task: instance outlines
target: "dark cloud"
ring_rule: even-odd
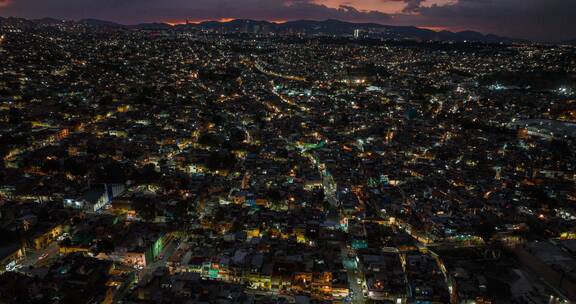
[[[419,9],[421,6],[421,4],[426,0],[404,0],[405,3],[406,1],[406,6],[403,10],[403,12],[413,12],[419,10]]]
[[[417,9],[418,15],[400,16],[394,20],[406,24],[412,24],[424,26],[430,26],[445,27],[453,29],[472,29],[487,33],[494,33],[514,37],[533,39],[544,41],[558,41],[576,38],[576,0],[459,0],[458,2],[448,5],[434,5],[430,7],[421,6]]]
[[[412,13],[417,11],[426,0],[380,0],[383,2],[402,2],[406,4],[402,11],[404,13]]]
[[[53,17],[69,19],[96,18],[126,23],[133,23],[159,21],[172,21],[190,19],[199,20],[229,18],[246,18],[267,20],[322,19],[336,19],[361,22],[374,22],[386,24],[409,25],[432,27],[442,27],[454,30],[463,30],[468,29],[514,37],[534,39],[545,41],[556,41],[576,38],[576,0],[454,0],[453,4],[435,5],[430,6],[431,1],[419,0],[381,0],[384,8],[386,2],[402,2],[406,4],[402,12],[393,15],[377,11],[366,11],[355,8],[365,0],[351,0],[339,2],[347,4],[336,7],[330,7],[318,4],[313,0],[0,0],[0,16],[17,16],[29,18]]]
[[[0,12],[1,15],[13,15],[34,18],[49,16],[71,19],[92,18],[98,18],[127,23],[145,22],[163,20],[206,19],[235,18],[269,19],[276,20],[309,19],[327,19],[331,18],[351,21],[374,22],[384,23],[392,19],[388,14],[376,11],[361,11],[351,6],[329,7],[315,3],[311,0],[161,0],[66,0],[19,0]]]

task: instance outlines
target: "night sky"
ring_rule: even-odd
[[[148,22],[181,22],[187,19],[195,21],[241,18],[276,21],[303,19],[325,20],[330,18],[358,22],[372,22],[395,25],[412,25],[439,30],[446,29],[455,31],[472,30],[519,38],[525,38],[543,41],[556,41],[576,39],[576,0],[0,0],[0,16],[13,16],[29,18],[53,17],[67,19],[95,18],[129,24]]]

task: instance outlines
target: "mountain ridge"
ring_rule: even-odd
[[[317,20],[295,20],[279,23],[264,20],[242,19],[237,19],[226,21],[204,21],[196,23],[172,24],[161,22],[144,23],[127,25],[109,21],[90,18],[74,21],[45,18],[33,20],[11,17],[4,18],[0,16],[0,22],[6,22],[6,20],[16,20],[21,23],[28,22],[45,25],[59,23],[73,23],[96,27],[133,29],[154,31],[169,30],[177,30],[182,31],[196,29],[219,31],[224,32],[271,33],[284,34],[288,33],[327,36],[353,36],[355,31],[359,31],[361,37],[389,39],[399,39],[431,41],[473,41],[489,43],[503,43],[510,44],[531,42],[528,40],[500,36],[493,34],[485,34],[470,30],[455,32],[445,30],[438,31],[412,26],[398,26],[375,23],[361,23],[344,21],[335,19]],[[554,43],[556,44],[576,44],[576,39]]]
[[[375,23],[357,23],[344,21],[335,19],[320,20],[296,20],[279,23],[258,20],[246,19],[237,19],[229,21],[205,21],[198,23],[176,24],[171,27],[177,30],[184,30],[187,28],[198,28],[208,30],[218,30],[226,32],[252,32],[255,27],[267,27],[267,31],[279,33],[298,32],[315,35],[353,36],[355,30],[359,30],[365,36],[393,39],[409,39],[426,40],[449,41],[467,41],[465,40],[494,43],[501,43],[528,42],[527,40],[499,36],[492,34],[484,34],[472,31],[455,32],[447,31],[435,31],[414,26],[398,26],[386,25]],[[130,27],[140,29],[153,29],[149,24],[138,24]],[[164,25],[159,30],[170,24],[160,23],[156,23]]]

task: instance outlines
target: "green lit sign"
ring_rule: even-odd
[[[219,276],[219,270],[217,269],[211,268],[209,271],[209,278],[213,279],[217,279]]]

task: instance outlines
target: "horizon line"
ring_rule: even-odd
[[[422,26],[410,25],[395,25],[374,21],[370,22],[362,21],[352,21],[335,18],[311,19],[304,18],[298,19],[269,19],[247,18],[222,18],[194,19],[172,20],[145,21],[141,22],[127,22],[113,21],[109,19],[104,19],[92,17],[84,18],[63,18],[46,16],[39,18],[29,18],[14,16],[0,16],[0,18],[9,19],[21,19],[31,21],[39,21],[45,19],[52,19],[64,22],[78,22],[88,20],[93,20],[114,23],[120,25],[130,26],[144,24],[152,24],[157,23],[171,25],[180,25],[188,23],[189,24],[199,24],[209,22],[215,22],[226,23],[238,20],[254,21],[259,22],[267,22],[275,24],[281,24],[298,21],[314,21],[318,22],[333,21],[337,21],[345,23],[364,25],[371,24],[375,24],[383,26],[404,27],[410,27],[433,30],[431,29],[448,28],[444,27],[431,25]],[[481,33],[480,31],[469,29],[469,30]]]
[[[204,23],[211,22],[227,23],[239,20],[243,20],[261,22],[266,22],[279,25],[291,22],[302,21],[310,21],[323,22],[332,20],[345,23],[363,25],[374,24],[382,26],[413,28],[438,32],[446,31],[457,34],[464,32],[475,32],[486,36],[491,35],[498,36],[503,38],[527,41],[535,43],[554,44],[559,44],[572,41],[573,39],[558,41],[540,41],[531,39],[502,36],[493,33],[485,32],[469,28],[465,29],[451,29],[448,27],[429,25],[422,26],[410,25],[394,25],[378,22],[352,21],[344,20],[335,18],[315,19],[304,19],[274,20],[261,19],[241,18],[187,19],[181,20],[163,20],[131,23],[115,21],[91,17],[87,18],[80,18],[70,19],[46,16],[41,18],[29,18],[13,16],[0,16],[0,18],[7,19],[21,19],[31,21],[39,21],[45,19],[51,19],[58,20],[62,22],[79,22],[87,20],[93,20],[107,22],[125,26],[135,26],[145,24],[164,24],[172,27],[180,25],[184,25],[188,24],[197,25]]]

